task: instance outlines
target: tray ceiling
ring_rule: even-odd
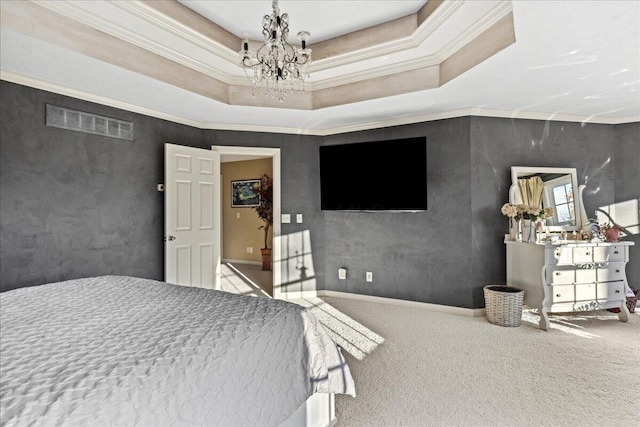
[[[262,15],[270,12],[270,1],[178,1],[2,1],[2,78],[8,80],[204,128],[327,134],[470,114],[614,123],[634,121],[640,117],[640,4],[636,2],[435,1],[378,1],[358,14],[363,2],[323,1],[280,1],[281,10],[290,14],[291,31],[310,30],[314,61],[304,95],[291,94],[282,102],[254,94],[237,62],[240,39],[245,31],[256,39]]]

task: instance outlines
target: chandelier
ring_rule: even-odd
[[[289,18],[287,13],[280,14],[277,0],[272,3],[273,14],[263,16],[262,25],[265,42],[256,52],[255,57],[249,49],[248,35],[243,39],[242,48],[239,53],[241,64],[245,71],[247,77],[251,79],[253,88],[261,88],[264,95],[276,97],[282,102],[287,93],[292,91],[303,92],[305,79],[309,77],[308,68],[311,62],[311,50],[305,46],[310,34],[305,31],[300,31],[297,35],[301,43],[301,48],[291,45],[287,40],[289,33]]]

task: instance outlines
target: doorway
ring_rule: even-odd
[[[280,286],[280,214],[281,210],[280,175],[280,149],[272,148],[224,146],[212,146],[212,150],[220,155],[220,190],[216,196],[220,213],[220,261],[219,288],[225,291],[256,296],[281,297]],[[263,247],[264,234],[256,225],[263,225],[252,206],[238,206],[231,202],[232,180],[237,187],[244,181],[259,179],[264,172],[273,178],[273,222],[267,241],[271,249],[271,270],[263,271],[260,252]]]

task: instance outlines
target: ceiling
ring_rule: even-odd
[[[280,10],[289,14],[292,35],[303,29],[310,32],[314,61],[306,93],[289,95],[282,103],[253,94],[244,73],[237,64],[239,40],[247,32],[252,40],[260,39],[261,17],[271,11],[270,1],[191,1],[146,3],[139,1],[1,1],[0,75],[2,79],[202,128],[279,132],[324,135],[473,114],[477,115],[602,123],[622,123],[640,120],[640,1],[437,1],[310,1],[280,0]]]

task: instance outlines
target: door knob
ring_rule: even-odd
[[[169,235],[171,236],[165,237],[165,241],[172,241],[176,240],[175,236]]]

